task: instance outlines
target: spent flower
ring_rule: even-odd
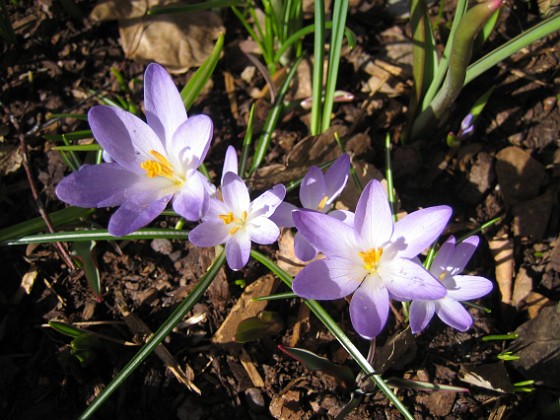
[[[452,235],[440,248],[430,268],[430,273],[439,280],[447,290],[446,296],[435,300],[413,300],[410,307],[409,320],[412,332],[418,333],[425,329],[435,313],[444,323],[460,331],[465,331],[471,327],[473,321],[471,316],[460,302],[479,298],[489,293],[492,289],[492,282],[484,277],[469,275],[460,275],[473,254],[479,242],[479,237],[472,236],[457,244],[455,239]]]
[[[249,259],[252,241],[259,244],[270,244],[276,241],[280,233],[277,225],[269,219],[271,215],[284,198],[286,190],[284,186],[280,184],[265,192],[251,202],[248,190],[243,180],[235,173],[231,171],[225,171],[222,180],[221,190],[223,201],[215,197],[211,197],[208,210],[201,223],[190,232],[189,239],[195,246],[204,247],[210,247],[225,243],[226,257],[229,267],[234,270],[238,270],[244,267]]]
[[[208,206],[209,196],[215,189],[198,170],[207,153],[213,131],[213,123],[207,115],[196,115],[188,118],[181,97],[170,76],[161,65],[150,64],[145,71],[144,102],[147,122],[120,108],[109,106],[95,106],[88,112],[88,119],[94,137],[103,148],[106,162],[98,165],[85,165],[62,180],[55,192],[62,201],[80,207],[119,207],[110,220],[108,229],[111,234],[121,236],[132,232],[148,224],[160,214],[171,200],[174,211],[188,220],[195,221],[202,217]]]
[[[441,234],[451,215],[451,209],[447,206],[439,206],[419,210],[408,215],[395,224],[386,194],[380,182],[373,179],[365,188],[357,204],[353,227],[343,222],[316,211],[306,210],[294,210],[293,217],[296,227],[326,258],[317,260],[306,266],[295,278],[293,284],[294,292],[305,299],[330,300],[342,298],[353,293],[350,305],[350,314],[353,327],[364,338],[371,339],[377,336],[384,326],[388,316],[390,299],[403,301],[413,299],[439,299],[446,295],[446,290],[416,259],[417,255],[429,246]]]
[[[335,161],[324,174],[318,166],[311,166],[302,180],[299,192],[299,197],[303,208],[315,210],[324,213],[328,213],[333,208],[333,204],[344,188],[347,183],[350,165],[350,158],[346,153],[337,158]],[[294,241],[294,246],[295,254],[301,261],[308,261],[313,259],[317,254],[317,249],[302,235],[298,232],[295,236]],[[274,220],[280,227],[294,227],[295,225],[292,216],[292,212],[298,208],[290,203],[282,202],[270,219]],[[348,214],[335,210],[328,214],[340,220],[348,218]]]

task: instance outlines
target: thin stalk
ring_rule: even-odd
[[[315,1],[315,12],[314,14],[316,31],[314,33],[314,56],[312,86],[312,103],[310,129],[310,135],[318,135],[320,131],[321,123],[322,97],[323,77],[324,51],[325,39],[325,13],[323,1]]]
[[[359,366],[364,372],[379,388],[396,407],[406,419],[413,420],[414,418],[404,405],[390,389],[380,375],[378,375],[368,361],[360,352],[337,324],[316,300],[311,300],[303,299],[304,302],[317,317],[329,330],[337,339],[342,346],[354,359]],[[256,260],[260,262],[275,274],[291,289],[292,287],[293,278],[278,266],[270,259],[256,251],[251,251],[251,256]]]
[[[245,175],[247,164],[248,159],[250,151],[250,146],[252,142],[253,128],[254,112],[255,108],[255,104],[252,104],[250,110],[248,120],[247,127],[242,146],[241,157],[239,165],[238,174],[241,178],[245,179]]]
[[[223,249],[216,258],[206,273],[200,280],[189,295],[185,298],[149,340],[102,392],[97,397],[78,419],[83,420],[90,418],[101,406],[122,384],[140,365],[172,331],[176,326],[201,298],[213,281],[224,264],[226,259],[225,252]]]
[[[388,192],[388,200],[390,204],[392,212],[394,222],[397,223],[397,208],[396,201],[392,168],[391,159],[391,139],[389,133],[387,133],[385,139],[385,154],[386,172],[386,176]]]
[[[469,83],[474,79],[495,65],[504,60],[523,48],[540,39],[547,36],[552,33],[560,30],[560,12],[535,25],[486,55],[475,62],[468,67],[465,80],[465,85]]]
[[[328,72],[325,93],[325,100],[323,106],[321,132],[325,131],[330,127],[331,115],[334,99],[334,93],[336,89],[336,85],[340,61],[340,57],[348,7],[348,0],[335,0],[333,7],[333,28],[331,34],[331,44],[329,54]]]
[[[258,168],[264,159],[269,147],[272,138],[272,134],[280,117],[283,107],[283,100],[296,73],[297,69],[303,58],[302,55],[292,66],[278,93],[276,100],[266,119],[262,134],[258,141],[249,174],[250,177]]]
[[[68,232],[59,232],[25,236],[18,239],[6,239],[4,245],[25,245],[33,243],[71,242],[110,240],[136,240],[162,238],[171,239],[180,239],[184,240],[188,239],[188,231],[178,231],[173,229],[153,228],[143,228],[124,236],[118,237],[112,235],[105,229],[87,230]]]
[[[451,40],[454,38],[457,28],[462,17],[466,11],[468,6],[468,0],[458,0],[449,36],[448,40],[434,76],[425,94],[422,102],[421,111],[424,111],[429,105],[439,89],[448,70],[448,58],[450,54],[452,45]]]

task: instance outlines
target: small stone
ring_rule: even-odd
[[[173,249],[173,247],[171,241],[167,239],[157,238],[153,240],[152,239],[151,246],[154,251],[155,251],[164,255],[168,255],[172,253]]]
[[[252,387],[245,390],[245,394],[246,400],[251,411],[259,413],[264,411],[266,409],[264,396],[262,392],[259,388]]]

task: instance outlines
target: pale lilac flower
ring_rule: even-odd
[[[434,260],[430,269],[430,273],[441,281],[447,290],[447,296],[436,300],[413,300],[410,307],[409,320],[412,332],[417,333],[425,329],[435,313],[446,324],[460,331],[465,331],[471,327],[473,321],[471,315],[459,302],[479,298],[489,293],[493,287],[491,281],[483,277],[467,275],[459,275],[463,270],[473,254],[479,242],[479,238],[475,236],[470,237],[455,246],[455,239],[452,235],[441,247]]]
[[[148,224],[160,214],[171,200],[173,208],[178,214],[191,221],[199,220],[208,208],[208,196],[215,189],[197,169],[207,154],[213,131],[213,124],[208,116],[198,115],[188,118],[181,97],[170,76],[161,65],[150,64],[145,72],[144,100],[147,123],[132,114],[117,107],[95,106],[88,112],[88,119],[94,136],[105,152],[106,163],[84,166],[64,179],[55,190],[60,200],[79,207],[101,207],[120,206],[110,219],[108,230],[112,234],[120,237]]]
[[[322,300],[338,299],[354,293],[350,305],[350,314],[353,327],[364,338],[371,339],[379,334],[387,321],[390,298],[402,301],[413,299],[438,299],[445,295],[446,289],[415,260],[418,254],[428,247],[441,233],[451,216],[451,209],[446,206],[433,207],[413,212],[394,224],[387,196],[380,182],[375,180],[366,185],[357,205],[353,227],[319,212],[307,210],[294,210],[293,217],[297,228],[326,258],[312,262],[297,275],[293,283],[294,292],[304,298]]]
[[[284,185],[277,185],[262,194],[251,203],[248,190],[243,180],[233,172],[229,171],[224,174],[221,188],[223,201],[211,196],[208,210],[201,223],[190,232],[189,239],[195,246],[204,247],[209,247],[225,243],[226,257],[229,267],[236,271],[242,268],[248,263],[251,247],[251,242],[262,244],[270,244],[276,241],[280,233],[277,225],[269,219],[270,216],[282,201],[286,191]]]
[[[325,174],[316,166],[311,166],[302,181],[299,192],[300,201],[303,208],[315,210],[325,214],[332,209],[334,202],[344,188],[347,183],[350,165],[350,159],[347,154],[343,154],[332,164]],[[302,235],[298,232],[295,236],[294,241],[294,248],[295,254],[301,261],[309,261],[316,257],[317,251],[313,245]],[[294,227],[295,225],[292,217],[292,213],[297,207],[284,201],[270,218],[280,227]],[[340,220],[343,220],[349,216],[346,212],[334,211],[328,215],[335,217]]]

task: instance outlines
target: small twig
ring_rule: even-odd
[[[20,147],[20,151],[22,156],[22,162],[36,207],[41,217],[45,223],[49,232],[54,233],[56,232],[48,214],[44,208],[39,196],[32,172],[31,171],[27,157],[27,148],[25,140],[25,136],[21,131],[19,124],[13,116],[5,106],[3,106],[4,110],[9,117],[11,123],[18,133]],[[60,256],[66,263],[70,270],[75,270],[76,267],[70,255],[61,242],[55,242],[56,248]]]

